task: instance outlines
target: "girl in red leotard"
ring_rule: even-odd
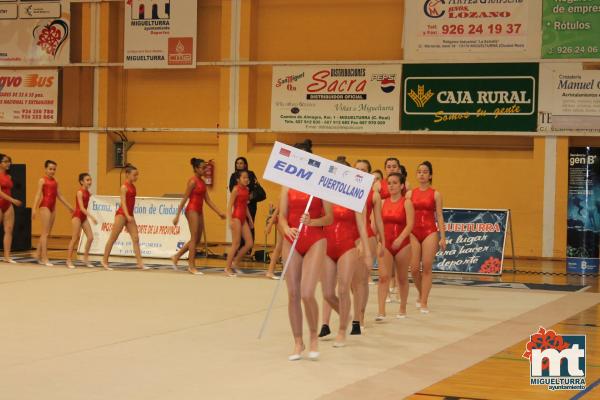
[[[432,284],[432,265],[438,249],[446,250],[446,242],[443,215],[442,194],[431,187],[433,171],[431,162],[425,161],[417,168],[417,179],[420,186],[408,192],[406,197],[413,202],[415,213],[415,220],[411,236],[412,257],[410,262],[412,275],[419,293],[419,297],[416,308],[420,308],[422,313],[429,313],[428,299]],[[418,270],[421,264],[422,271]]]
[[[41,218],[42,229],[38,245],[35,256],[39,263],[48,266],[54,266],[49,261],[47,251],[47,242],[55,220],[56,212],[55,207],[57,197],[71,213],[75,210],[69,205],[61,194],[58,188],[58,184],[54,177],[56,173],[57,163],[51,160],[46,160],[44,165],[45,167],[45,176],[39,180],[34,202],[32,213],[32,218],[35,220],[38,210]]]
[[[331,224],[333,220],[333,214],[331,204],[316,197],[311,202],[308,213],[304,213],[310,196],[306,194],[286,187],[282,187],[280,202],[279,227],[285,238],[283,245],[283,260],[290,258],[285,278],[288,291],[288,312],[295,343],[294,353],[287,358],[291,361],[300,360],[304,349],[302,321],[303,317],[302,304],[304,304],[306,318],[309,326],[310,339],[309,350],[309,359],[314,360],[319,359],[318,344],[318,330],[319,310],[315,295],[315,290],[321,274],[321,265],[326,256],[327,242],[324,235],[322,227]],[[308,152],[312,152],[312,143],[309,139],[294,146]],[[294,253],[290,255],[291,246],[297,236],[297,241]],[[301,223],[305,225],[299,233],[298,228]]]
[[[13,183],[11,177],[8,173],[12,162],[10,157],[4,154],[0,154],[0,224],[2,224],[4,229],[3,247],[4,257],[4,262],[11,263],[17,263],[10,258],[10,254],[12,242],[12,235],[14,227],[15,214],[13,206],[21,206],[22,202],[12,197],[12,193]]]
[[[84,263],[87,267],[94,267],[89,261],[89,252],[93,239],[93,233],[88,219],[97,224],[96,219],[88,212],[88,206],[91,195],[89,189],[92,184],[92,177],[87,173],[80,173],[79,178],[80,188],[76,194],[75,210],[72,215],[72,237],[68,247],[66,264],[68,268],[75,268],[72,262],[72,256],[79,239],[82,229],[86,237],[86,242],[83,259]]]
[[[228,251],[225,272],[226,276],[232,277],[237,275],[234,270],[242,257],[252,248],[253,244],[251,229],[253,228],[253,222],[250,212],[248,208],[249,192],[248,186],[250,182],[249,175],[247,170],[240,170],[236,172],[237,176],[237,184],[231,192],[227,210],[227,215],[232,233],[232,244],[230,250]],[[244,240],[244,246],[240,247],[242,236]]]
[[[211,200],[207,191],[206,185],[203,179],[206,165],[203,159],[193,158],[190,161],[193,168],[194,176],[188,180],[185,192],[180,202],[176,215],[173,220],[173,224],[177,226],[183,208],[188,200],[185,210],[185,215],[188,221],[190,232],[190,239],[172,258],[173,268],[177,270],[177,261],[189,250],[188,261],[188,272],[202,276],[202,272],[197,270],[195,266],[196,247],[200,240],[203,230],[204,224],[203,207],[204,201],[222,219],[226,218],[225,214],[219,210],[215,203]],[[190,247],[194,251],[189,251]]]
[[[404,318],[406,314],[406,305],[408,294],[408,268],[411,254],[410,241],[410,234],[412,230],[414,221],[414,211],[411,201],[402,196],[406,177],[400,173],[391,173],[387,178],[390,195],[383,203],[381,212],[384,226],[385,238],[384,262],[380,268],[380,277],[378,295],[378,303],[379,311],[375,321],[381,321],[386,317],[385,306],[389,283],[395,265],[396,267],[396,275],[400,292],[400,308],[397,318]]]
[[[351,285],[356,275],[361,273],[372,259],[367,237],[365,214],[356,212],[341,206],[333,205],[333,223],[323,228],[327,244],[327,248],[324,269],[322,276],[323,297],[331,308],[337,311],[340,316],[339,330],[333,346],[338,347],[345,347],[346,334],[350,312],[351,302],[350,293]],[[359,249],[356,245],[360,238]],[[339,299],[336,295],[336,284]],[[341,163],[350,166],[345,161]]]
[[[361,334],[361,326],[364,326],[364,316],[369,294],[369,280],[371,276],[371,272],[376,257],[383,257],[383,246],[377,246],[378,241],[376,236],[379,236],[379,241],[383,241],[385,236],[381,216],[381,209],[382,201],[380,195],[372,188],[366,202],[366,223],[369,247],[372,258],[368,264],[362,269],[363,273],[358,275],[353,285],[353,290],[356,294],[355,296],[354,309],[355,321],[352,322],[352,329],[351,334]],[[371,163],[367,160],[358,160],[355,165],[355,168],[367,173],[371,173]]]
[[[102,262],[102,266],[107,270],[113,270],[109,266],[109,256],[113,246],[119,235],[125,226],[130,236],[138,268],[144,270],[151,268],[144,266],[141,254],[138,229],[134,216],[135,200],[137,193],[134,183],[138,180],[139,173],[136,167],[128,163],[125,168],[125,175],[126,179],[120,190],[120,206],[116,212],[114,221],[111,232],[106,244]]]

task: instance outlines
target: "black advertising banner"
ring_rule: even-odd
[[[403,66],[403,102],[401,124],[403,130],[477,131],[537,131],[537,105],[539,63],[495,63],[493,64],[408,64]]]
[[[433,267],[433,272],[482,274],[491,275],[501,275],[502,269],[509,210],[454,209],[443,209],[446,232],[447,247],[445,251],[438,251]]]
[[[567,233],[567,271],[577,273],[598,273],[600,264],[600,251],[599,247],[600,237],[600,148],[588,147],[570,147],[569,152],[568,206]]]

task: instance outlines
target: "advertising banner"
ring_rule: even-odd
[[[598,39],[600,35],[600,0],[569,1],[543,0],[543,17],[542,26],[543,30],[542,41],[542,58],[600,58],[600,43]]]
[[[462,273],[500,275],[502,271],[509,210],[457,209],[446,208],[443,210],[446,232],[447,247],[445,251],[439,251],[433,265],[433,271],[448,273]]]
[[[487,131],[537,131],[537,122],[538,64],[534,63],[498,64],[407,64],[403,68],[402,130]]]
[[[598,273],[600,264],[600,148],[588,147],[570,147],[569,152],[568,203],[567,236],[567,272],[571,272],[583,274],[588,273]]]
[[[40,123],[51,124],[57,122],[58,78],[58,72],[54,70],[44,69],[40,70],[0,70],[0,123]]]
[[[189,240],[190,236],[187,220],[184,215],[180,218],[177,226],[172,225],[172,221],[177,211],[180,199],[172,198],[161,198],[137,197],[134,213],[139,233],[141,253],[143,257],[158,258],[169,258]],[[119,207],[120,197],[116,196],[94,196],[90,200],[88,209],[98,222],[98,225],[91,224],[94,237],[90,254],[102,255],[113,225],[116,211]],[[112,248],[111,256],[134,256],[130,237],[125,228]],[[86,239],[82,234],[77,252],[82,252]]]
[[[63,65],[69,63],[70,33],[70,0],[65,0],[0,0],[0,66],[33,65]]]
[[[455,54],[459,60],[510,57],[535,57],[539,55],[540,27],[540,5],[539,0],[494,1],[480,0],[458,1],[448,0],[411,0],[406,2],[405,31],[405,55],[407,59],[415,60],[426,59],[447,59]]]
[[[552,98],[554,102],[552,118],[552,127],[558,130],[563,130],[567,129],[578,130],[587,129],[592,130],[600,128],[600,71],[596,70],[583,70],[575,72],[574,71],[554,71],[554,92]]]
[[[124,68],[196,68],[197,22],[197,2],[186,0],[125,0],[124,61]]]
[[[275,142],[263,176],[264,179],[302,192],[342,206],[362,213],[374,179],[372,175],[336,162],[279,142]]]
[[[281,131],[303,131],[394,132],[399,131],[399,115],[401,66],[380,66],[339,65],[335,66],[315,66],[273,67],[271,111],[271,129]]]

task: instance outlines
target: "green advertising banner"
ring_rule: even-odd
[[[600,58],[600,0],[567,0],[563,1],[553,0],[544,0],[543,7],[543,19],[542,58]]]
[[[535,63],[522,63],[508,64],[408,64],[403,67],[403,101],[401,125],[403,130],[482,131],[537,131],[537,102],[539,65]]]

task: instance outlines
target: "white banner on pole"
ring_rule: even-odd
[[[57,106],[59,80],[57,70],[41,69],[39,70],[8,70],[0,72],[0,123],[43,123],[48,124],[57,122]]]
[[[197,1],[193,0],[125,0],[124,68],[196,68],[197,22]]]
[[[158,258],[169,258],[189,240],[190,236],[187,220],[183,214],[180,218],[178,226],[173,226],[172,221],[177,211],[180,199],[170,198],[137,197],[134,213],[139,232],[141,253],[143,257]],[[90,250],[90,254],[102,255],[114,222],[115,214],[121,199],[117,196],[94,196],[90,199],[88,209],[98,222],[98,225],[91,224],[94,237],[94,241]],[[124,230],[114,244],[111,255],[118,256],[133,256],[133,248],[129,234]],[[77,252],[82,253],[86,239],[82,234]]]
[[[358,212],[362,212],[374,179],[373,175],[338,163],[334,161],[318,156],[279,142],[275,142],[263,176],[264,179],[268,180],[342,206]]]

